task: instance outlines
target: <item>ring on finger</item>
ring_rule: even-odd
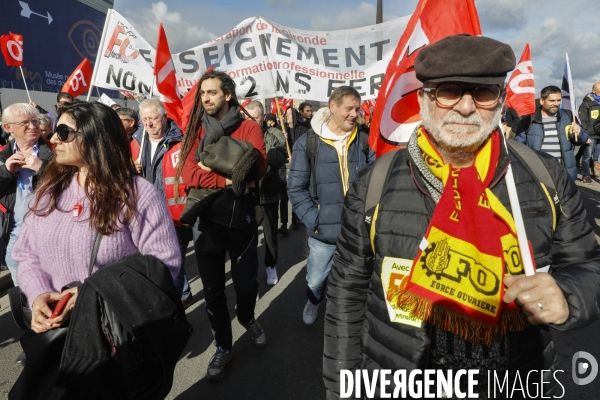
[[[543,310],[543,304],[542,306],[541,302],[538,301],[537,304],[540,310]]]

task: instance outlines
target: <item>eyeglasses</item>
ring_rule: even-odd
[[[62,106],[69,106],[73,104],[72,102],[59,102],[59,105]]]
[[[465,92],[469,92],[470,93],[475,104],[481,107],[491,107],[497,104],[503,91],[500,85],[492,85],[480,84],[470,87],[464,87],[455,83],[443,83],[434,88],[423,87],[423,91],[430,93],[435,97],[438,106],[443,107],[451,107],[457,104],[462,98]]]
[[[68,127],[68,126],[64,124],[60,124],[55,127],[54,133],[60,141],[64,143],[68,143],[72,141],[76,138],[76,136],[82,133],[83,132],[73,130]]]
[[[40,121],[40,119],[30,119],[32,120],[28,120],[19,122],[9,122],[6,124],[12,124],[17,125],[23,127],[23,126],[27,126],[31,123],[34,125],[39,125]]]

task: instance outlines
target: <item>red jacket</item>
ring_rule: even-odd
[[[182,178],[188,187],[211,188],[225,188],[223,192],[213,200],[208,211],[203,214],[202,218],[232,229],[251,230],[256,229],[256,223],[255,206],[260,203],[255,191],[251,191],[240,197],[236,196],[231,188],[225,187],[226,177],[215,172],[208,172],[198,167],[195,154],[199,144],[199,139],[205,132],[201,129],[193,145],[190,153],[186,159],[182,173]],[[256,122],[249,120],[244,120],[235,132],[230,137],[247,142],[252,143],[258,155],[256,166],[252,171],[253,175],[252,179],[260,180],[265,174],[267,165],[265,145],[261,129]]]
[[[187,187],[202,188],[225,188],[226,177],[215,172],[209,172],[202,169],[197,165],[198,163],[195,158],[195,154],[198,147],[200,139],[204,134],[204,130],[201,128],[198,135],[186,160],[181,175]],[[258,179],[262,178],[266,172],[267,163],[266,154],[266,149],[261,128],[255,121],[248,120],[244,120],[235,132],[230,137],[251,143],[258,152],[258,156],[257,165],[259,174]]]

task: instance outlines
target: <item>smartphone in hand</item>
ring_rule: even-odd
[[[67,292],[64,297],[63,296],[59,302],[58,302],[54,308],[51,318],[55,318],[59,316],[68,302],[72,295],[72,293],[71,292]]]

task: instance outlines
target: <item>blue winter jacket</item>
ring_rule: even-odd
[[[163,139],[156,150],[156,153],[151,164],[147,164],[147,157],[150,152],[150,144],[148,134],[145,135],[144,154],[142,154],[141,161],[144,175],[146,179],[155,185],[159,192],[166,196],[163,179],[162,161],[163,157],[167,152],[171,146],[171,145],[183,141],[183,135],[180,129],[174,121],[170,119],[167,119],[167,130]],[[141,148],[142,131],[138,130],[133,134],[133,139],[137,141],[138,144]]]
[[[330,244],[335,244],[341,229],[341,219],[345,195],[342,182],[340,161],[336,150],[329,140],[324,139],[319,135],[320,127],[315,126],[315,118],[313,118],[312,130],[317,131],[317,148],[315,162],[318,201],[312,198],[313,188],[310,170],[310,164],[306,151],[306,144],[307,134],[302,135],[294,144],[287,184],[288,190],[288,196],[293,208],[293,211],[305,225],[309,236],[322,242]],[[368,147],[368,157],[364,151],[364,147],[358,132],[354,132],[348,140],[347,155],[349,186],[356,178],[361,169],[375,160],[375,153]]]
[[[582,129],[578,136],[578,140],[575,141],[574,135],[568,133],[572,124],[572,113],[566,110],[560,109],[557,115],[557,121],[556,126],[558,134],[562,157],[562,163],[571,178],[575,181],[577,180],[577,170],[574,149],[576,144],[579,145],[584,144],[588,139],[588,135],[586,131]],[[535,150],[540,151],[545,137],[543,127],[541,109],[539,106],[535,113],[531,115],[527,115],[522,118],[516,133],[515,140],[526,145]]]

